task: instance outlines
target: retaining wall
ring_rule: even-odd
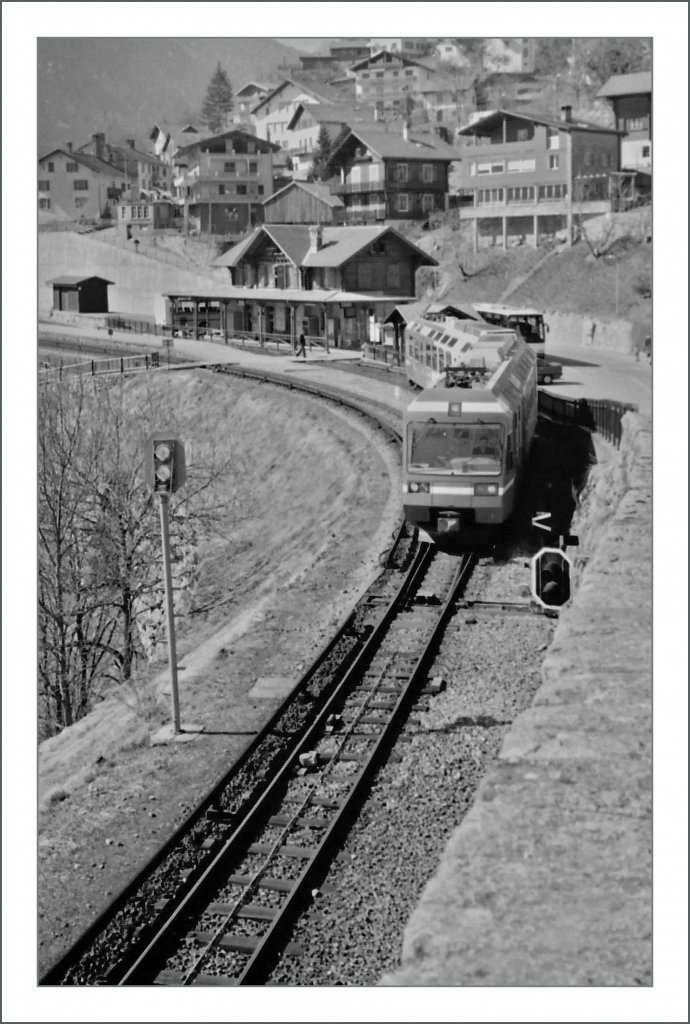
[[[38,246],[38,305],[40,314],[45,314],[53,306],[53,289],[46,281],[64,275],[100,276],[115,283],[109,289],[109,307],[110,311],[154,317],[160,323],[165,322],[165,301],[163,297],[167,292],[204,292],[218,287],[218,278],[183,270],[140,253],[132,252],[93,238],[71,232],[39,233]]]
[[[606,447],[606,456],[592,471],[573,529],[580,537],[576,566],[577,591],[572,605],[562,613],[542,668],[543,682],[530,709],[519,716],[505,738],[499,757],[479,788],[473,806],[450,839],[435,876],[427,885],[405,931],[401,969],[381,979],[383,985],[530,986],[651,986],[651,837],[651,426],[648,418],[627,414],[619,452]]]
[[[547,311],[544,318],[549,325],[549,333],[547,337],[547,346],[556,347],[560,346],[599,349],[628,353],[634,352],[636,344],[642,341],[646,335],[652,335],[652,326],[650,322],[615,319],[608,320],[589,317],[579,314]]]

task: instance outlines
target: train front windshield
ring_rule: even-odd
[[[504,431],[500,425],[468,424],[446,424],[410,423],[408,427],[408,471],[466,475],[498,475],[501,469],[504,446]]]

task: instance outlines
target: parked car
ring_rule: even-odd
[[[540,356],[537,360],[537,381],[538,385],[549,385],[563,376],[563,369],[562,365]]]

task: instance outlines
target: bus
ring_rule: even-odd
[[[512,329],[519,332],[526,342],[538,356],[545,356],[545,335],[549,328],[541,311],[527,307],[517,307],[488,303],[473,303],[473,307],[486,322],[496,326]]]

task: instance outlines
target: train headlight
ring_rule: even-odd
[[[476,483],[474,486],[474,492],[475,496],[498,496],[498,483]]]
[[[410,481],[404,485],[404,490],[408,493],[430,493],[430,486],[428,482],[422,482]]]

